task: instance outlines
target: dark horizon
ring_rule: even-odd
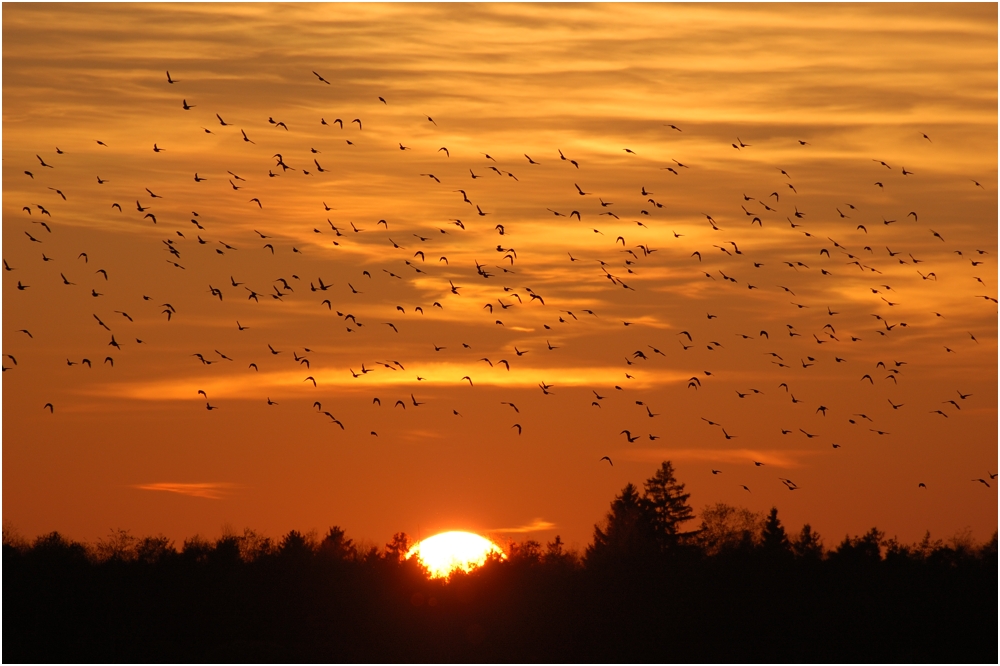
[[[567,551],[558,537],[546,544],[531,540],[507,544],[505,559],[494,558],[469,573],[458,571],[446,579],[431,579],[416,561],[402,558],[410,543],[402,532],[383,548],[359,546],[341,529],[333,526],[321,540],[292,530],[279,540],[269,540],[249,530],[210,541],[191,537],[178,552],[167,539],[138,538],[121,531],[91,547],[50,534],[28,543],[5,530],[3,547],[5,662],[624,662],[925,662],[986,663],[996,661],[997,534],[987,544],[957,537],[948,544],[930,537],[909,546],[888,538],[876,528],[830,547],[807,524],[795,534],[786,531],[775,508],[762,520],[741,508],[717,504],[698,530],[682,530],[692,517],[683,484],[674,479],[668,462],[639,489],[629,483],[614,499],[585,553]]]

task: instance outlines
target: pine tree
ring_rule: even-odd
[[[676,546],[686,533],[682,532],[683,524],[694,518],[692,508],[687,504],[690,494],[684,492],[686,485],[677,482],[674,476],[674,470],[670,461],[664,461],[654,475],[645,482],[643,500],[651,512],[658,540],[663,548],[668,549]]]
[[[792,550],[796,557],[800,559],[817,561],[822,559],[824,554],[821,538],[819,534],[813,530],[809,524],[804,524],[798,537],[791,545]]]
[[[319,545],[319,550],[327,559],[341,560],[354,559],[357,553],[357,551],[352,539],[346,537],[345,531],[338,526],[332,526],[322,541]]]
[[[545,556],[548,558],[559,558],[564,556],[564,543],[559,535],[557,534],[553,541],[547,543]]]
[[[772,507],[764,523],[762,532],[760,545],[762,550],[769,554],[783,554],[791,552],[791,547],[784,528],[778,518],[778,511],[776,507]]]
[[[398,532],[393,535],[392,540],[386,544],[384,551],[384,558],[389,561],[398,562],[403,561],[411,546],[409,536],[404,532]]]
[[[644,558],[656,552],[658,547],[652,513],[648,504],[640,497],[637,489],[632,483],[628,483],[612,503],[603,526],[595,525],[594,542],[586,549],[585,556],[588,563],[599,563]]]

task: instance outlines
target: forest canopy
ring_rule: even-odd
[[[764,514],[720,503],[705,507],[696,515],[668,460],[640,488],[630,483],[614,498],[583,553],[567,549],[558,535],[544,544],[532,539],[504,544],[507,558],[495,558],[469,573],[457,572],[446,580],[429,580],[415,559],[405,559],[411,538],[401,531],[383,546],[357,543],[336,525],[322,534],[292,530],[276,540],[249,529],[228,531],[213,541],[195,535],[179,545],[162,536],[140,537],[119,529],[92,544],[73,541],[55,532],[27,540],[5,523],[3,535],[5,661],[253,662],[568,661],[748,662],[913,661],[996,662],[997,534],[983,544],[962,533],[946,541],[926,535],[919,543],[903,544],[877,528],[828,544],[808,523],[789,533],[775,508]]]

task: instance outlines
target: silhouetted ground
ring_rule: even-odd
[[[796,538],[787,537],[774,509],[767,518],[720,504],[704,510],[700,530],[682,534],[657,525],[650,506],[630,485],[623,491],[584,555],[565,552],[558,538],[545,546],[532,541],[509,545],[509,557],[447,580],[428,580],[415,561],[399,561],[408,541],[401,533],[383,550],[358,548],[336,527],[321,540],[292,531],[277,544],[250,531],[211,542],[192,538],[178,551],[164,538],[137,539],[121,531],[93,546],[71,542],[54,533],[27,543],[5,533],[3,552],[3,662],[904,662],[997,663],[997,535],[984,545],[960,539],[903,546],[874,529],[826,551],[807,525]]]

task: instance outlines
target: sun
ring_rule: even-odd
[[[418,542],[406,554],[407,560],[414,555],[427,568],[431,578],[447,577],[458,568],[468,572],[484,563],[491,554],[505,558],[503,551],[490,540],[473,533],[458,531],[452,531],[438,534]]]

